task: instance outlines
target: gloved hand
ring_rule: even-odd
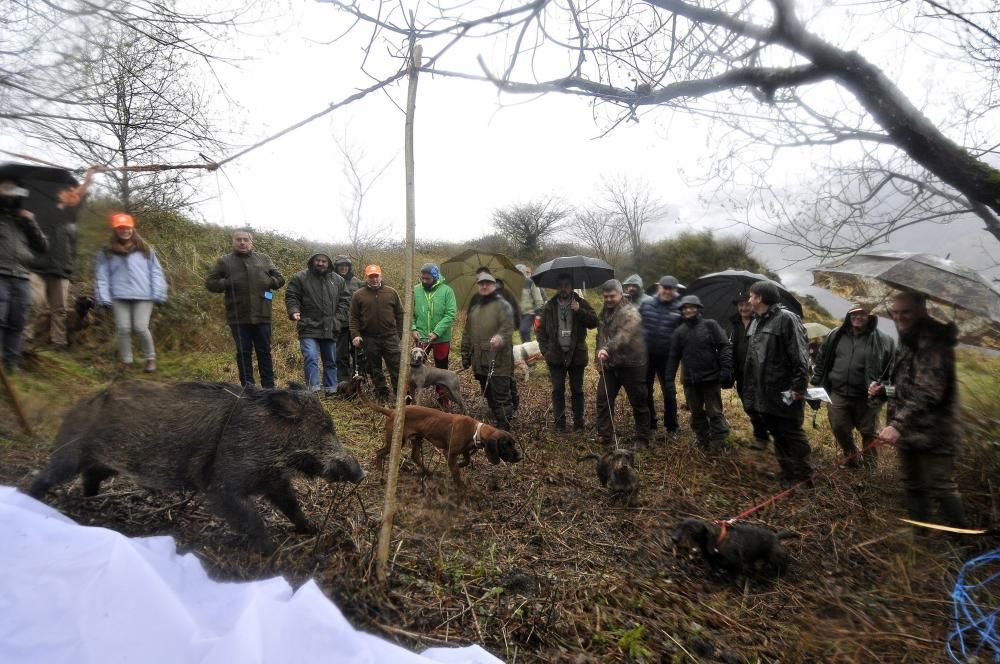
[[[464,369],[468,369],[470,368],[472,363],[471,358],[472,357],[463,356],[462,359],[462,368]]]
[[[720,373],[720,378],[719,380],[721,388],[726,389],[732,388],[734,385],[734,378],[732,370],[722,370]]]

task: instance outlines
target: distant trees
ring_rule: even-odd
[[[541,250],[547,241],[555,236],[571,213],[572,209],[553,198],[549,198],[515,204],[494,210],[492,217],[493,226],[500,236],[506,237],[515,255],[533,260],[539,257]]]
[[[649,246],[644,267],[640,274],[647,283],[653,283],[662,276],[669,274],[687,284],[702,275],[731,268],[756,272],[777,279],[777,275],[769,270],[751,254],[746,240],[733,237],[716,237],[710,230],[696,233],[683,233],[675,237],[663,239]]]
[[[347,186],[346,193],[342,194],[341,213],[345,223],[350,247],[349,252],[353,259],[360,265],[364,265],[370,254],[387,248],[392,242],[391,224],[372,224],[364,215],[364,206],[368,195],[372,188],[392,164],[393,159],[388,160],[383,166],[369,167],[364,150],[356,144],[352,143],[345,137],[344,139],[335,138],[334,142],[343,160],[341,171]]]

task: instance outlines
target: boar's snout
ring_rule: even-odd
[[[367,473],[353,456],[345,451],[335,456],[330,460],[324,473],[324,478],[330,482],[339,482],[348,481],[356,484],[361,482],[367,475]]]

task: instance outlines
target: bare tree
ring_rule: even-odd
[[[573,238],[587,246],[594,256],[605,261],[617,269],[622,268],[622,259],[628,246],[627,237],[620,225],[616,224],[616,218],[613,213],[597,208],[593,208],[578,211],[568,225],[568,229],[572,232]]]
[[[366,199],[372,188],[393,163],[394,157],[380,167],[368,167],[367,157],[362,148],[350,142],[345,135],[343,139],[334,137],[334,141],[343,160],[341,172],[347,185],[347,193],[342,196],[341,212],[347,227],[347,233],[351,254],[356,262],[363,265],[370,253],[387,248],[392,241],[391,224],[368,224],[364,214],[364,207]]]
[[[221,144],[214,135],[207,113],[207,103],[198,84],[194,82],[187,53],[178,48],[161,44],[130,28],[111,28],[106,32],[99,58],[92,58],[76,77],[80,89],[72,118],[50,118],[43,124],[28,125],[27,132],[85,164],[131,166],[171,160],[198,161],[198,153],[214,153]],[[195,191],[189,186],[190,171],[173,170],[167,173],[133,173],[126,171],[108,171],[111,193],[123,209],[130,212],[141,212],[148,209],[177,210],[190,203]]]
[[[648,227],[664,218],[667,213],[667,208],[653,193],[647,183],[639,181],[630,181],[627,177],[621,176],[616,178],[604,179],[602,185],[603,198],[597,205],[608,217],[633,258],[633,268],[640,272]]]
[[[908,168],[893,170],[925,180],[947,197],[964,199],[964,207],[979,217],[993,236],[1000,242],[1000,172],[991,163],[998,151],[986,128],[997,106],[998,7],[989,0],[971,0],[953,9],[950,0],[905,3],[845,16],[850,22],[882,22],[839,31],[843,36],[895,30],[913,47],[977,66],[981,94],[968,94],[960,99],[968,115],[938,110],[936,122],[923,113],[878,66],[850,46],[838,46],[811,29],[842,8],[828,3],[800,15],[793,0],[624,0],[614,3],[559,3],[543,0],[483,4],[427,5],[412,18],[397,4],[386,1],[363,5],[349,0],[329,0],[375,33],[370,43],[398,47],[404,35],[419,39],[433,54],[426,68],[439,75],[486,80],[506,93],[565,93],[601,101],[611,128],[652,107],[669,108],[708,117],[746,138],[749,144],[779,149],[856,144],[878,152],[882,163],[905,161]],[[463,59],[470,49],[453,49],[455,41],[478,37],[490,40],[495,47],[474,63]],[[962,119],[961,132],[948,125],[956,116]],[[724,158],[734,154],[729,145],[721,142]],[[368,57],[363,66],[372,68],[377,59]]]
[[[507,238],[516,254],[533,259],[537,258],[546,241],[557,233],[572,210],[555,199],[549,198],[513,205],[495,210],[492,214],[493,225],[499,233]]]

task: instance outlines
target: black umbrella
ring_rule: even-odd
[[[536,268],[531,280],[539,287],[554,289],[558,287],[558,279],[560,275],[567,274],[571,277],[574,288],[590,288],[599,286],[608,280],[614,278],[614,269],[605,261],[595,258],[579,256],[559,257],[543,263]]]
[[[765,276],[747,271],[732,269],[705,275],[690,283],[686,295],[697,295],[704,306],[703,317],[720,321],[725,321],[737,311],[733,301],[745,296],[753,283],[760,281],[773,281]],[[801,317],[803,313],[802,306],[795,297],[779,284],[777,284],[779,292],[779,302]]]
[[[17,163],[5,163],[0,165],[0,178],[12,178],[20,182],[25,188],[29,190],[30,194],[22,203],[22,207],[34,213],[37,219],[43,226],[50,217],[59,214],[58,201],[58,193],[70,187],[75,187],[79,184],[69,171],[58,168],[35,166]]]

